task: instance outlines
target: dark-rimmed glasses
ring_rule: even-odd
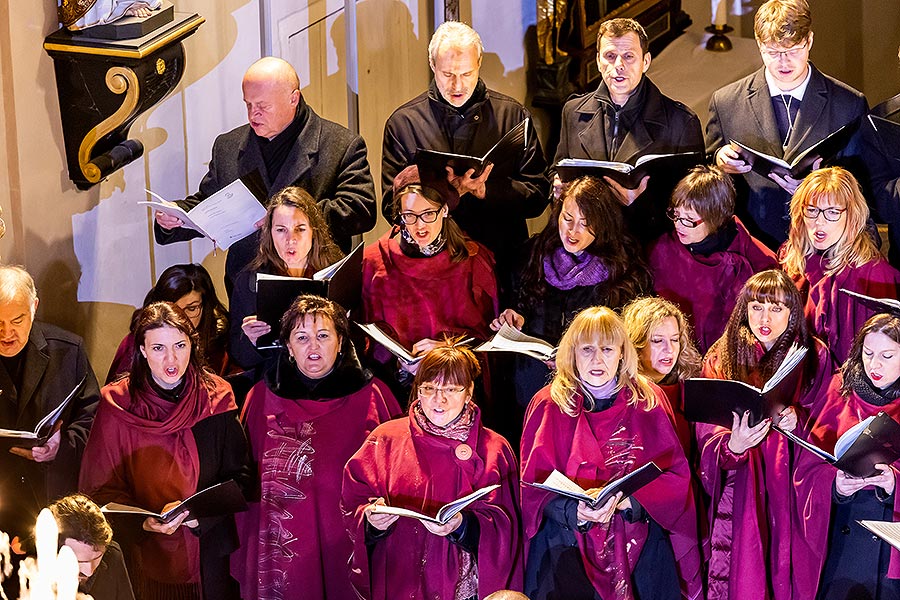
[[[705,222],[703,219],[692,220],[678,215],[672,207],[665,212],[667,216],[671,221],[679,223],[683,226],[691,229],[695,228],[701,224]]]
[[[441,211],[441,209],[433,209],[431,210],[427,210],[420,213],[402,212],[399,214],[399,218],[402,223],[406,225],[414,225],[418,219],[427,224],[436,222],[438,215]]]
[[[831,222],[836,222],[840,220],[841,216],[847,209],[843,208],[833,207],[819,208],[813,205],[808,205],[804,207],[803,212],[805,218],[811,220],[817,219],[820,214],[824,216],[825,220]]]

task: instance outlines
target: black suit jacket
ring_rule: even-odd
[[[52,325],[35,321],[24,349],[23,380],[19,390],[4,366],[0,364],[0,427],[31,431],[44,416],[59,405],[82,378],[87,378],[80,391],[63,413],[61,442],[56,458],[48,463],[39,463],[12,455],[4,447],[0,452],[0,529],[13,535],[27,533],[23,528],[32,526],[40,509],[56,498],[76,491],[81,459],[99,399],[99,389],[80,337]]]
[[[709,107],[710,115],[706,133],[706,149],[711,155],[733,138],[755,149],[791,162],[797,155],[844,125],[862,118],[867,112],[867,102],[862,93],[822,73],[810,63],[811,76],[786,149],[782,148],[764,68],[715,92],[711,98]],[[788,213],[790,195],[770,179],[751,171],[736,179],[745,185],[739,185],[738,214],[753,235],[775,250],[786,240],[790,224]],[[861,174],[858,145],[852,143],[830,164],[840,164],[852,170],[858,178]]]
[[[564,158],[580,158],[628,163],[633,165],[637,159],[645,155],[703,151],[703,134],[698,116],[685,105],[662,94],[655,84],[645,77],[642,84],[640,114],[627,131],[618,150],[611,156],[606,141],[606,128],[610,125],[604,114],[605,108],[603,96],[599,90],[575,97],[566,102],[562,115],[562,127],[554,164]],[[651,176],[647,190],[624,210],[629,228],[643,243],[654,239],[671,227],[665,216],[669,197],[677,179]]]
[[[366,156],[366,147],[363,139],[342,126],[322,118],[301,100],[299,111],[307,111],[306,121],[279,172],[275,174],[267,174],[259,144],[248,123],[217,137],[214,143],[208,172],[201,181],[198,192],[177,203],[186,211],[240,177],[257,172],[269,197],[286,187],[296,185],[306,190],[315,198],[336,242],[346,253],[350,248],[350,237],[373,229],[376,218],[376,204],[374,186]],[[226,263],[226,281],[230,293],[232,279],[255,255],[258,244],[258,235],[253,235],[232,245]],[[167,232],[155,224],[155,235],[157,243],[166,244],[201,237],[199,233],[189,229],[179,228]]]
[[[889,260],[894,267],[900,266],[900,148],[888,146],[885,141],[866,118],[861,128],[862,147],[875,206],[877,220],[888,224],[890,243]],[[873,108],[871,114],[900,124],[900,93]]]

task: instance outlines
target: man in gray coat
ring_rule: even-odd
[[[315,198],[336,242],[346,253],[350,248],[350,237],[373,229],[376,218],[376,199],[363,139],[340,125],[319,117],[303,100],[296,71],[284,60],[267,56],[253,64],[243,77],[242,88],[249,123],[217,137],[214,143],[208,172],[201,181],[198,192],[176,203],[187,211],[206,198],[239,178],[251,180],[266,199],[287,186],[300,186]],[[231,245],[226,262],[226,286],[230,293],[233,278],[255,255],[258,244],[258,233]],[[155,233],[157,243],[166,244],[201,237],[198,232],[183,228],[183,221],[157,211]]]

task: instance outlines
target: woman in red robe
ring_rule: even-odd
[[[395,215],[398,226],[364,250],[363,262],[362,321],[387,325],[393,338],[415,355],[423,355],[436,346],[443,335],[463,335],[486,339],[490,337],[489,325],[498,311],[498,297],[493,254],[483,246],[466,238],[449,214],[459,200],[456,192],[445,180],[423,183],[414,164],[400,172],[394,180]],[[407,389],[415,369],[393,360],[387,351],[378,347],[374,353],[375,362],[386,366],[385,377],[403,384],[399,389]]]
[[[875,474],[860,479],[838,470],[812,453],[801,452],[793,479],[798,492],[797,517],[798,532],[793,551],[793,570],[794,598],[815,598],[831,600],[849,600],[855,598],[883,600],[900,598],[900,553],[857,523],[861,520],[900,521],[900,507],[895,500],[896,481],[900,461],[887,465],[876,465]],[[824,404],[815,416],[808,440],[831,453],[840,434],[881,411],[900,422],[900,319],[897,315],[879,314],[869,319],[857,335],[840,374],[835,376],[825,395]]]
[[[794,505],[791,475],[793,449],[782,435],[769,431],[773,420],[765,419],[751,428],[746,414],[735,417],[731,428],[701,423],[695,424],[700,452],[700,477],[706,491],[711,498],[710,521],[711,556],[709,566],[708,599],[739,598],[743,600],[786,599],[791,597],[791,545],[794,538],[790,516]],[[789,431],[794,430],[812,406],[822,381],[827,381],[831,373],[827,350],[809,335],[803,315],[801,298],[789,277],[781,271],[769,270],[752,276],[741,290],[724,334],[705,356],[702,375],[709,378],[738,380],[760,388],[771,377],[794,344],[808,348],[802,367],[804,372],[797,394],[798,404],[785,409],[776,425]]]
[[[751,236],[739,219],[735,218],[735,189],[730,176],[717,167],[698,166],[677,184],[672,194],[668,215],[674,222],[674,230],[662,236],[650,246],[648,260],[657,294],[680,307],[692,325],[700,352],[705,352],[721,336],[735,303],[735,298],[746,280],[755,273],[778,266],[775,255],[759,241]]]
[[[305,295],[297,298],[282,320],[280,337],[286,350],[250,392],[243,413],[253,458],[260,476],[260,496],[247,513],[237,516],[243,547],[232,557],[232,570],[241,585],[242,600],[269,598],[319,598],[331,600],[356,600],[347,563],[351,554],[351,542],[344,528],[340,510],[341,480],[345,463],[375,427],[400,413],[400,406],[384,384],[361,367],[350,339],[349,325],[343,308],[321,297]]]
[[[527,410],[521,450],[523,519],[527,555],[525,593],[533,600],[552,598],[627,599],[638,597],[701,598],[702,580],[694,498],[690,482],[690,469],[667,412],[663,392],[638,372],[638,358],[620,318],[607,307],[592,307],[577,314],[560,342],[553,382],[535,395]],[[664,474],[626,499],[617,496],[595,511],[585,504],[528,486],[529,482],[543,482],[555,468],[586,489],[600,487],[652,461]]]
[[[203,367],[198,351],[198,335],[187,316],[174,304],[159,302],[142,309],[135,328],[135,349],[129,375],[101,389],[101,401],[82,460],[79,487],[100,505],[113,501],[162,513],[198,491],[233,478],[244,489],[250,488],[250,472],[245,437],[236,416],[237,410],[230,385]],[[115,529],[128,559],[136,597],[141,600],[239,599],[238,587],[228,573],[229,554],[239,546],[232,516],[186,521],[187,511],[167,524],[151,516],[141,521],[123,522]]]
[[[891,266],[878,250],[867,227],[869,209],[856,179],[851,173],[838,166],[816,170],[806,177],[794,193],[790,206],[791,226],[788,240],[780,250],[780,259],[784,269],[795,281],[805,298],[805,314],[811,331],[826,343],[838,365],[845,361],[856,333],[874,312],[856,299],[840,292],[841,288],[878,298],[898,298],[899,272]]]
[[[480,409],[471,401],[480,365],[469,349],[460,346],[440,345],[428,353],[418,366],[408,418],[385,423],[375,429],[345,467],[341,503],[347,528],[354,541],[352,563],[353,582],[362,599],[381,600],[404,598],[438,598],[442,600],[474,600],[503,589],[521,590],[522,555],[516,460],[508,441],[481,424]],[[417,519],[373,512],[377,504],[410,509],[433,516],[441,506],[492,484],[498,487],[468,506],[442,526]]]

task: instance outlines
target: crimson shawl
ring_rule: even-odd
[[[554,495],[529,486],[524,482],[542,482],[555,468],[586,489],[600,487],[653,460],[664,473],[633,495],[658,524],[669,533],[684,597],[697,599],[702,592],[701,570],[696,513],[689,466],[665,406],[668,402],[661,391],[654,386],[659,404],[650,410],[628,403],[632,393],[623,387],[609,409],[589,413],[580,408],[575,417],[565,414],[552,399],[548,385],[537,393],[527,409],[522,440],[522,495],[523,521],[526,544],[537,534],[543,520],[544,508]],[[585,534],[576,535],[587,575],[599,595],[605,599],[632,599],[631,575],[647,536],[648,525],[642,522],[629,523],[617,512],[607,526],[596,524]],[[576,403],[581,406],[582,396],[575,396]]]
[[[447,539],[430,533],[417,519],[400,517],[387,536],[376,541],[369,556],[365,542],[365,518],[363,510],[372,499],[383,497],[387,504],[434,515],[442,505],[489,485],[500,484],[499,488],[467,507],[478,521],[481,530],[477,553],[478,597],[482,598],[495,591],[505,589],[522,590],[522,556],[518,494],[519,481],[515,456],[505,438],[482,426],[478,408],[466,442],[461,442],[429,434],[421,430],[411,412],[409,418],[387,422],[375,429],[345,468],[341,503],[347,528],[354,541],[352,568],[353,583],[363,598],[378,600],[401,598],[454,598],[458,576],[461,550]]]

